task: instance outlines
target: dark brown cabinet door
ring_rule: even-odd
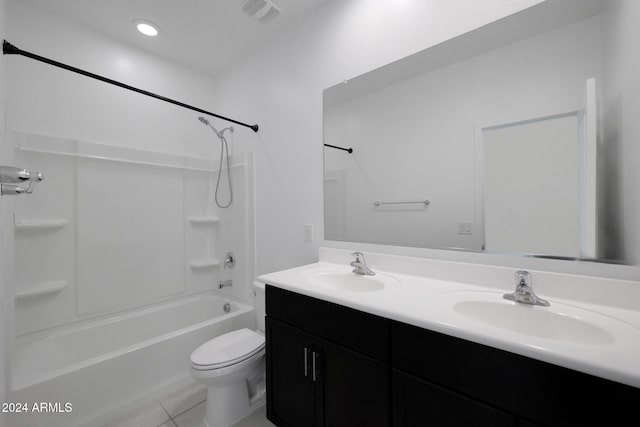
[[[342,427],[364,426],[371,427],[386,427],[390,425],[390,410],[388,365],[327,341],[320,339],[279,321],[267,318],[267,385],[268,389],[267,408],[268,418],[280,427],[309,427],[313,426]]]
[[[319,355],[317,362],[319,366],[318,400],[322,425],[326,427],[352,427],[356,426],[377,427],[386,427],[390,425],[390,401],[389,394],[390,390],[388,365],[324,340],[318,339],[317,344]]]
[[[316,414],[315,383],[312,378],[312,354],[311,350],[314,341],[312,336],[297,329],[267,317],[266,322],[267,356],[266,361],[267,388],[268,392],[267,401],[267,415],[270,420],[280,427],[312,427],[316,425]]]

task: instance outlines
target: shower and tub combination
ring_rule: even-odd
[[[31,170],[43,171],[46,180],[35,193],[15,198],[14,233],[8,233],[8,244],[14,246],[15,301],[13,323],[15,334],[11,343],[8,399],[14,402],[42,402],[65,410],[60,413],[31,413],[10,414],[10,426],[86,427],[100,425],[180,387],[195,383],[190,373],[190,355],[205,342],[236,330],[256,329],[256,319],[250,284],[253,280],[253,159],[250,152],[230,155],[228,139],[234,127],[218,129],[203,115],[198,119],[214,131],[220,143],[220,156],[195,156],[172,142],[176,154],[150,148],[149,141],[89,141],[69,135],[41,135],[25,129],[10,130],[7,135],[12,161]],[[179,107],[258,131],[258,124],[248,124],[25,51],[4,40],[3,54],[24,57],[93,79]]]
[[[12,345],[9,400],[24,402],[55,402],[72,405],[71,412],[14,414],[10,418],[10,426],[86,427],[100,425],[181,387],[196,383],[190,372],[190,354],[211,339],[239,329],[257,329],[251,284],[253,276],[253,161],[250,153],[239,154],[219,159],[191,157],[23,132],[11,131],[9,136],[18,162],[45,172],[46,180],[33,194],[15,199],[15,326],[16,336]],[[132,181],[140,185],[144,192],[122,192]],[[230,193],[223,181],[233,182],[233,204]],[[226,128],[220,134],[225,140],[231,130]],[[218,207],[214,199],[219,186]]]

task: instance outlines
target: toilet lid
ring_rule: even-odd
[[[228,366],[243,361],[257,353],[263,349],[265,345],[265,339],[263,335],[249,329],[245,328],[224,334],[204,343],[191,354],[191,361],[193,365],[210,369],[218,367]]]

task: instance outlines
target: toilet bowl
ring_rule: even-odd
[[[207,386],[207,396],[206,413],[204,422],[207,427],[228,427],[264,404],[266,391],[264,375],[265,344],[264,329],[264,287],[254,283],[254,292],[256,296],[256,311],[258,326],[258,332],[246,328],[226,333],[204,343],[191,353],[191,374],[198,381]]]

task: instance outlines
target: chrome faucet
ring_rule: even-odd
[[[516,279],[516,288],[515,292],[502,295],[505,299],[531,305],[550,306],[549,302],[539,297],[534,293],[532,285],[532,277],[529,272],[520,270],[515,273]]]
[[[372,270],[368,268],[365,261],[364,254],[360,252],[355,252],[351,255],[356,257],[355,261],[351,262],[350,266],[354,267],[353,273],[360,275],[365,275],[372,276],[376,274]]]

